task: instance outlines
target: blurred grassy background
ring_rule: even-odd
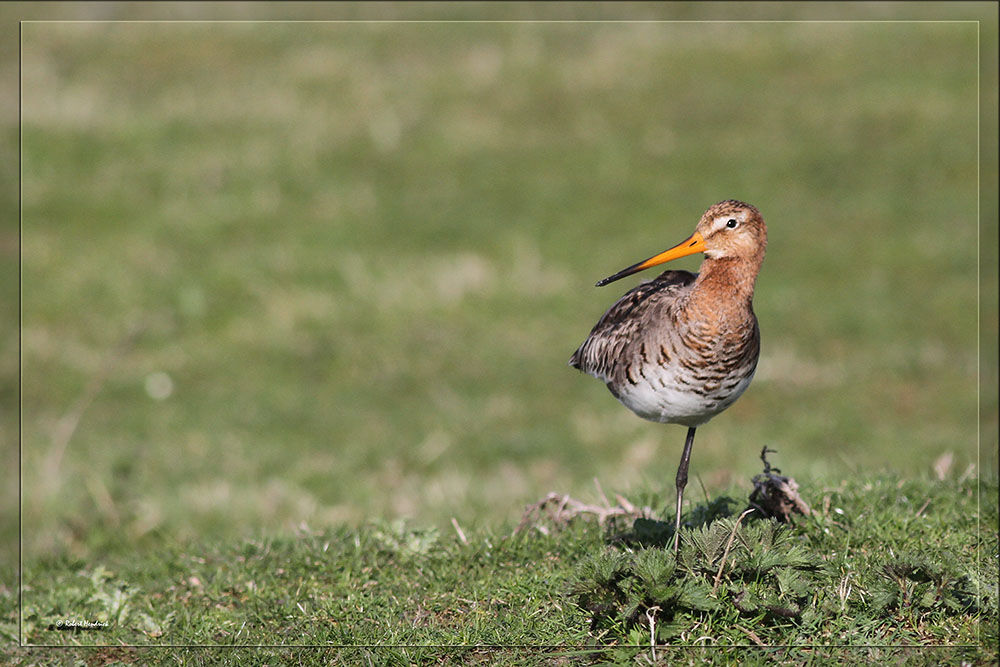
[[[643,422],[617,403],[601,384],[566,367],[566,359],[627,284],[596,290],[593,281],[684,238],[708,204],[734,196],[758,205],[770,227],[770,243],[755,302],[763,333],[763,354],[755,384],[734,407],[700,431],[692,468],[710,492],[749,480],[763,444],[780,451],[775,462],[800,479],[828,482],[873,470],[926,476],[941,455],[953,452],[952,476],[977,461],[977,307],[995,336],[995,284],[977,281],[978,241],[993,246],[996,228],[977,234],[977,177],[995,183],[995,173],[977,172],[977,28],[968,23],[30,23],[22,25],[22,505],[26,555],[139,548],[211,534],[222,537],[403,515],[431,523],[511,520],[549,489],[592,498],[595,476],[609,493],[671,487],[684,429]],[[984,466],[995,471],[995,387],[983,386]],[[142,17],[149,8],[106,4],[97,18]],[[450,10],[424,6],[425,19]]]

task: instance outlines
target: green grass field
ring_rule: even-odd
[[[526,506],[553,490],[596,503],[596,485],[666,512],[684,429],[643,422],[565,362],[604,310],[632,283],[595,290],[594,281],[685,238],[708,204],[735,197],[757,205],[769,225],[769,248],[754,300],[764,339],[757,378],[739,403],[699,431],[692,461],[691,504],[725,494],[744,502],[765,444],[814,506],[841,492],[851,527],[831,537],[828,514],[793,534],[835,569],[853,561],[881,572],[901,549],[948,561],[953,581],[996,571],[996,515],[980,510],[996,500],[996,351],[995,200],[979,187],[996,181],[995,163],[980,157],[980,101],[996,110],[996,72],[979,82],[977,24],[963,23],[28,23],[21,25],[21,459],[25,622],[18,637],[17,586],[5,585],[3,634],[29,644],[207,644],[366,643],[622,645],[638,638],[638,627],[618,620],[596,631],[567,588],[605,541],[602,531],[580,524],[545,538],[507,538]],[[832,607],[838,578],[823,569],[813,616],[760,630],[766,643],[835,645],[845,632],[862,643],[935,646],[978,643],[982,622],[996,624],[996,597],[953,607],[874,606],[862,596]],[[715,644],[748,643],[747,617],[729,611],[685,611]],[[49,630],[60,618],[105,619],[113,628],[87,634]],[[983,43],[996,49],[996,23],[984,24]],[[919,531],[921,496],[936,498]],[[882,586],[859,571],[857,591]],[[384,658],[403,663],[428,656],[403,652]],[[3,363],[17,373],[16,350]]]
[[[394,522],[370,522],[358,527],[253,538],[238,542],[206,540],[104,565],[66,556],[34,562],[26,571],[28,581],[46,580],[46,586],[33,587],[25,609],[25,634],[38,644],[174,645],[130,653],[138,662],[171,662],[192,655],[183,645],[254,646],[258,644],[394,645],[394,650],[311,652],[339,664],[355,664],[366,655],[376,660],[407,664],[440,657],[437,647],[481,647],[453,653],[485,653],[484,647],[512,645],[549,647],[520,664],[557,663],[560,658],[623,662],[648,657],[651,632],[659,643],[687,648],[658,650],[674,662],[686,655],[698,661],[711,653],[691,649],[716,647],[715,656],[729,661],[738,653],[755,665],[775,660],[820,664],[848,648],[863,662],[879,659],[924,664],[988,664],[996,659],[997,578],[995,533],[987,528],[996,522],[996,487],[987,488],[980,509],[977,483],[913,481],[882,476],[825,490],[815,518],[775,536],[770,522],[747,521],[725,557],[719,544],[689,538],[702,532],[687,533],[676,573],[671,550],[637,532],[627,544],[609,545],[608,535],[630,527],[628,521],[607,532],[581,520],[564,527],[541,519],[517,535],[478,525],[465,536]],[[731,535],[734,512],[717,496],[713,507],[700,502],[689,518],[730,515],[712,525],[723,539]],[[72,619],[107,624],[94,631],[60,627],[53,610],[71,610]],[[265,665],[290,651],[285,649],[255,656]],[[519,664],[517,650],[498,657],[504,664]],[[242,663],[250,652],[232,659]]]

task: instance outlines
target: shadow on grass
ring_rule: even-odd
[[[672,544],[675,532],[673,522],[647,518],[636,518],[630,530],[611,535],[608,540],[610,544],[619,544],[644,548],[665,547]],[[701,528],[719,519],[732,516],[735,512],[732,507],[740,506],[740,502],[728,496],[722,496],[708,502],[696,505],[692,510],[682,516],[682,529]]]
[[[752,478],[753,490],[749,497],[746,509],[748,519],[755,520],[774,518],[780,523],[793,523],[795,515],[810,516],[811,510],[798,494],[798,485],[794,479],[781,475],[780,469],[772,466],[767,458],[767,454],[776,452],[765,447],[761,449],[760,458],[763,464],[763,471]],[[631,530],[613,535],[610,543],[648,548],[665,547],[674,540],[674,524],[647,517],[639,517],[634,520]],[[682,526],[686,529],[703,528],[720,519],[731,517],[734,513],[733,507],[742,504],[730,496],[723,496],[694,506],[686,516],[682,516]]]

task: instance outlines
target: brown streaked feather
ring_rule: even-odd
[[[593,328],[588,337],[572,356],[569,362],[571,366],[608,382],[625,373],[627,368],[617,369],[618,362],[628,355],[623,355],[625,346],[635,341],[643,342],[635,333],[649,321],[651,313],[666,315],[663,311],[674,306],[695,281],[698,274],[681,270],[667,270],[652,280],[641,284],[626,293],[604,314]],[[662,348],[658,352],[662,356],[664,352]]]

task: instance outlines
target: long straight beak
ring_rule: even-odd
[[[615,274],[597,282],[596,286],[600,287],[643,270],[678,258],[705,251],[706,247],[704,238],[699,232],[695,232],[692,236],[679,244],[652,257],[622,270]]]

